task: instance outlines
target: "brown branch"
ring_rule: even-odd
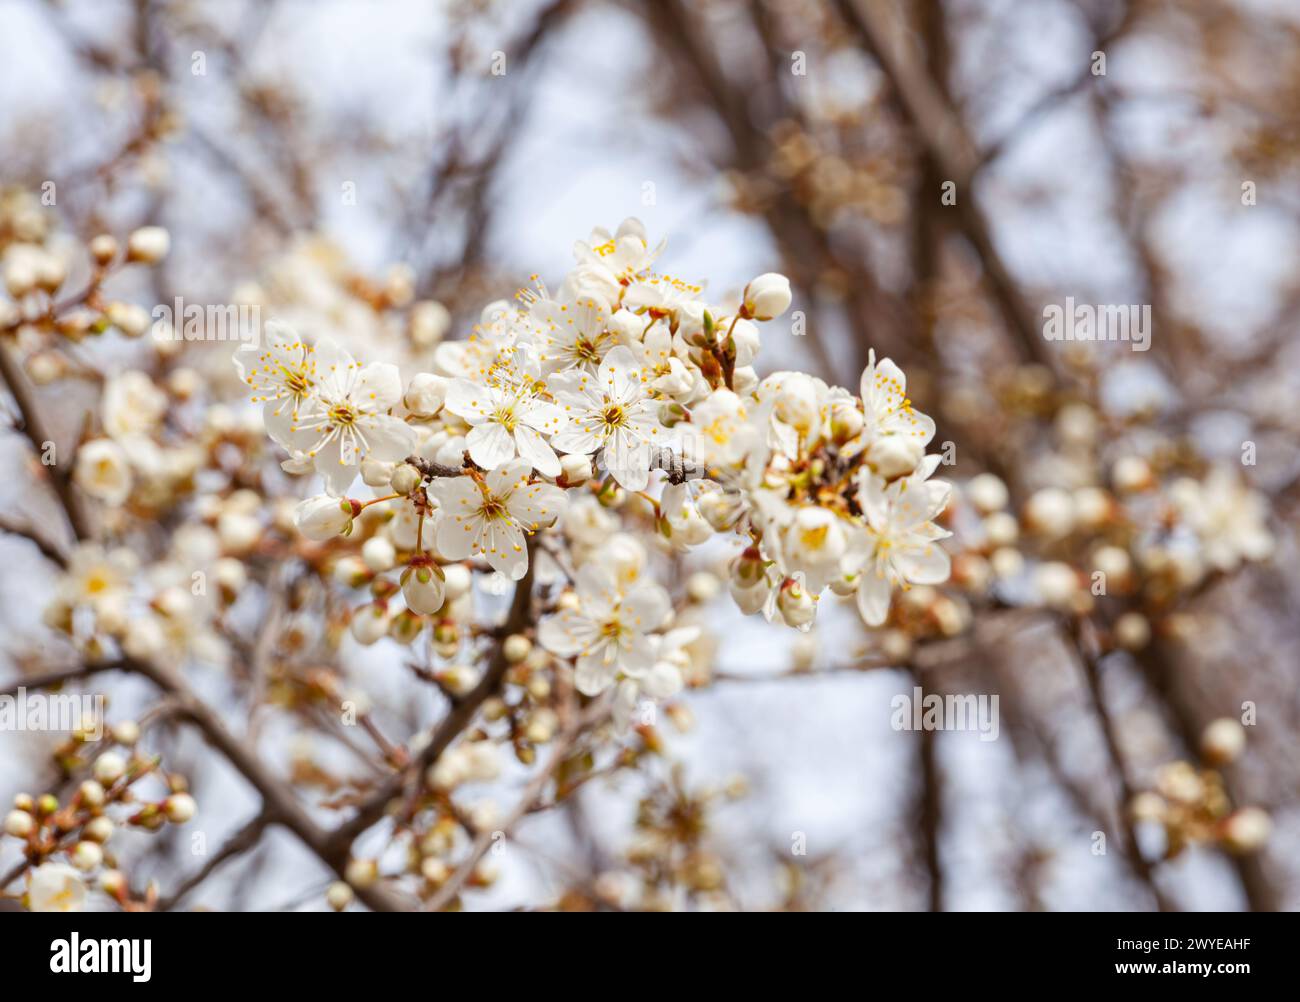
[[[39,456],[53,440],[40,415],[34,396],[20,367],[4,344],[0,342],[0,374],[12,394],[23,420],[22,430]],[[89,538],[90,524],[71,481],[57,460],[50,468],[50,479],[75,534],[80,539]]]
[[[422,783],[422,775],[470,723],[481,705],[500,688],[509,667],[502,642],[498,642],[486,671],[474,688],[458,701],[454,701],[429,742],[406,768],[386,779],[368,799],[362,803],[355,814],[332,833],[326,850],[332,860],[345,859],[352,843],[359,835],[382,818],[389,803],[400,796],[412,779]],[[531,594],[536,555],[535,537],[528,538],[528,572],[516,584],[513,600],[505,621],[497,632],[499,641],[526,628],[531,619]]]
[[[1052,357],[1041,334],[1040,328],[994,242],[990,223],[974,196],[974,181],[982,159],[963,122],[919,62],[899,55],[881,19],[879,5],[865,4],[852,0],[835,0],[842,18],[857,34],[868,53],[874,58],[900,100],[899,104],[940,178],[955,183],[958,195],[955,207],[958,226],[981,260],[990,291],[1020,352],[1026,359],[1050,365]]]
[[[180,883],[170,896],[162,899],[155,905],[155,911],[163,912],[172,910],[184,897],[205,880],[222,865],[231,858],[253,847],[259,840],[271,821],[270,817],[264,813],[259,813],[227,840],[220,850],[214,855],[196,872]]]

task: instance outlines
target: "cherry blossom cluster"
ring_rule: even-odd
[[[581,517],[584,503],[643,507],[665,547],[679,553],[720,537],[740,543],[730,589],[740,609],[807,631],[824,590],[854,596],[868,626],[884,623],[894,590],[947,580],[950,560],[938,543],[949,534],[934,523],[948,501],[949,486],[932,478],[940,457],[924,453],[936,427],[907,397],[905,376],[890,360],[871,357],[856,394],[799,372],[755,373],[761,326],[785,314],[792,302],[789,282],[777,273],[760,274],[734,300],[707,301],[703,283],[684,281],[654,270],[664,245],[651,245],[640,222],[629,218],[613,234],[599,229],[575,246],[576,266],[554,292],[537,280],[511,304],[492,303],[469,339],[439,344],[432,372],[403,373],[392,361],[360,361],[329,336],[311,342],[283,323],[268,323],[263,348],[234,362],[262,410],[268,434],[288,452],[287,472],[319,474],[327,492],[301,501],[294,516],[303,535],[322,542],[352,534],[356,519],[374,504],[394,503],[386,523],[362,542],[359,563],[342,562],[344,580],[371,583],[376,599],[353,616],[352,631],[364,644],[390,633],[409,639],[422,628],[415,616],[436,616],[467,596],[473,567],[519,582],[529,572],[534,534]],[[616,562],[597,553],[571,570],[571,588],[540,623],[536,635],[546,651],[574,660],[578,690],[593,696],[618,683],[625,714],[641,695],[667,697],[683,684],[672,653],[695,634],[673,630],[670,596],[649,571],[620,574]],[[369,500],[347,495],[358,476],[376,492]],[[396,586],[375,585],[372,576],[392,569],[400,575]],[[388,600],[400,589],[404,609]]]

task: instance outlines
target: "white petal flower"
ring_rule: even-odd
[[[437,479],[430,490],[440,503],[437,519],[436,546],[447,560],[461,560],[474,556],[484,556],[494,569],[513,580],[519,580],[527,572],[528,562],[525,535],[551,523],[562,511],[565,501],[564,490],[549,484],[529,482],[530,464],[516,459],[479,478],[467,476]]]
[[[614,576],[606,567],[588,563],[577,571],[577,607],[543,619],[539,625],[538,638],[542,645],[560,657],[577,657],[575,680],[578,690],[587,695],[597,695],[615,682],[620,674],[639,677],[654,667],[655,649],[648,634],[661,626],[672,609],[667,593],[655,583],[641,581],[623,590]]]
[[[312,458],[330,493],[342,495],[355,478],[361,462],[368,457],[385,462],[401,461],[415,449],[416,432],[403,421],[386,413],[401,401],[402,391],[397,366],[383,362],[362,365],[328,339],[323,339],[315,347],[316,391],[296,413],[280,414],[268,419],[268,430],[291,451],[300,451]]]
[[[84,909],[86,889],[81,877],[70,865],[57,863],[45,863],[32,871],[28,891],[29,908],[34,912],[78,912]]]
[[[459,378],[453,381],[447,393],[446,409],[464,419],[471,427],[465,443],[475,464],[492,471],[519,456],[545,476],[555,477],[561,473],[560,460],[546,439],[565,428],[569,420],[559,405],[541,397],[543,387],[533,366],[519,359],[508,366],[497,366],[483,383]]]
[[[596,376],[581,370],[572,370],[551,376],[547,383],[569,420],[569,426],[552,437],[551,444],[558,450],[569,453],[590,454],[603,447],[605,466],[617,482],[627,490],[642,491],[648,483],[648,474],[656,446],[667,444],[658,417],[656,403],[648,397],[644,374],[631,350],[625,346],[617,346],[606,355]]]
[[[940,456],[933,455],[926,458],[912,475],[887,483],[864,469],[857,496],[867,524],[856,564],[861,570],[857,594],[859,609],[867,625],[880,626],[887,616],[893,587],[914,584],[938,584],[948,579],[951,559],[936,541],[952,535],[932,522],[947,505],[951,489],[948,483],[928,479],[940,462]]]
[[[113,440],[105,438],[88,441],[77,450],[74,480],[89,495],[107,504],[116,506],[125,502],[130,493],[132,485],[132,474],[124,450]]]

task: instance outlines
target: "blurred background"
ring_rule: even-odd
[[[582,881],[626,865],[650,823],[690,827],[726,880],[708,906],[798,909],[1295,909],[1300,838],[1300,593],[1295,534],[1299,485],[1300,9],[1284,0],[1004,0],[782,0],[483,2],[344,0],[0,0],[1,245],[165,225],[173,252],[146,276],[124,276],[114,294],[143,304],[259,302],[314,336],[332,332],[377,359],[401,340],[406,371],[427,367],[432,344],[408,339],[390,307],[416,301],[444,305],[448,338],[464,336],[486,302],[510,297],[534,275],[556,286],[588,231],[636,215],[668,247],[657,266],[723,297],[769,269],[790,275],[803,326],[764,341],[759,374],[797,367],[855,391],[870,348],[902,366],[915,407],[934,416],[957,485],[954,588],[916,599],[917,620],[870,637],[849,607],[827,612],[809,636],[710,607],[717,652],[666,716],[660,760],[584,790],[569,809],[526,821],[519,838],[538,851],[504,857],[496,884],[467,898],[467,908],[581,904]],[[1116,462],[1140,455],[1156,480],[1226,466],[1266,504],[1272,554],[1237,567],[1221,560],[1165,589],[1160,565],[1082,641],[1026,591],[1034,577],[960,520],[988,508],[959,491],[980,473],[999,477],[1017,514],[1042,487],[1117,491]],[[1272,836],[1253,852],[1224,852],[1226,838],[1131,821],[1132,800],[1168,780],[1170,762],[1205,764],[1202,731],[1215,718],[1239,719],[1252,703],[1246,750],[1221,772],[1227,799],[1268,812]],[[328,875],[290,835],[274,831],[190,895],[187,906],[321,909]],[[1,538],[4,677],[17,679],[42,644],[41,603],[55,577],[24,539]],[[162,727],[168,753],[187,762],[212,845],[240,826],[257,799],[195,735]],[[929,691],[1000,695],[1000,736],[894,730],[890,700],[917,684]],[[1046,341],[1042,307],[1066,301],[1151,306],[1151,347]],[[30,735],[0,734],[0,796],[49,783],[48,747]],[[1099,534],[1025,540],[1023,560],[1063,562],[1086,576]],[[193,866],[181,836],[142,842],[137,870],[167,886]],[[294,713],[272,713],[257,749],[271,762],[292,764],[311,727]],[[241,679],[209,667],[195,683],[238,724],[253,713]],[[380,713],[402,723],[404,674],[377,665],[364,681]],[[7,511],[42,521],[49,505],[9,475],[0,493]],[[75,392],[46,398],[61,433],[76,435]],[[82,358],[88,369],[137,364],[138,344]],[[233,379],[227,356],[200,344],[191,363]],[[122,679],[113,705],[148,707],[148,686]],[[1154,634],[1140,644],[1113,627],[1136,609]],[[5,469],[31,462],[23,439],[0,440]],[[1235,495],[1218,506],[1223,534],[1252,503]]]

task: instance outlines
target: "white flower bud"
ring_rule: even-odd
[[[816,603],[805,587],[797,582],[787,581],[780,589],[777,599],[777,606],[785,623],[792,627],[798,628],[805,627],[812,622],[816,614]]]
[[[128,239],[127,252],[127,260],[151,265],[160,262],[170,251],[170,236],[166,229],[156,226],[146,226],[138,229],[131,233]]]
[[[989,542],[995,546],[1009,546],[1017,541],[1019,534],[1019,525],[1014,516],[1007,512],[996,512],[986,517],[983,523],[984,532]]]
[[[751,281],[744,291],[744,310],[749,316],[762,321],[770,320],[783,314],[791,305],[792,295],[789,280],[783,275],[776,273],[764,273]]]
[[[371,457],[366,457],[360,463],[360,473],[363,481],[367,486],[381,488],[388,487],[396,468],[396,464],[377,460]]]
[[[93,773],[96,780],[105,786],[110,786],[125,774],[127,766],[126,760],[118,753],[110,751],[99,756],[93,766]]]
[[[529,638],[521,634],[512,634],[505,639],[502,652],[507,662],[514,664],[521,662],[528,656],[532,649],[532,643]]]
[[[590,457],[583,454],[568,454],[561,457],[561,466],[563,482],[569,486],[577,486],[585,483],[593,477],[593,470]]]
[[[1241,853],[1253,852],[1262,849],[1269,839],[1272,829],[1272,822],[1268,813],[1258,807],[1247,807],[1236,811],[1223,821],[1223,839],[1228,848]]]
[[[112,821],[106,816],[101,815],[90,820],[83,828],[83,837],[91,841],[102,844],[107,842],[113,833],[114,827]]]
[[[113,725],[112,734],[115,741],[130,748],[139,740],[140,733],[139,724],[132,720],[125,720]]]
[[[445,599],[449,601],[454,601],[469,593],[472,585],[472,575],[469,569],[463,564],[451,564],[443,567],[444,579],[443,583]]]
[[[762,582],[758,584],[746,587],[734,579],[729,583],[729,591],[737,605],[744,615],[751,615],[761,610],[767,599],[769,592],[768,586]]]
[[[369,539],[363,544],[361,554],[363,561],[369,570],[378,573],[391,569],[395,565],[397,557],[395,548],[391,541],[382,536],[376,536]]]
[[[1129,455],[1122,457],[1116,461],[1112,469],[1112,479],[1117,490],[1126,493],[1134,493],[1149,489],[1156,484],[1150,467],[1144,458]]]
[[[372,859],[352,859],[347,863],[344,873],[345,879],[352,887],[364,889],[373,885],[378,879],[378,866],[376,861]]]
[[[112,325],[116,327],[126,336],[132,338],[139,338],[149,329],[151,320],[149,313],[141,305],[119,302],[112,302],[105,308],[105,316]]]
[[[1244,749],[1246,742],[1246,732],[1237,720],[1230,718],[1219,718],[1208,724],[1201,735],[1201,747],[1203,755],[1208,763],[1216,766],[1230,763],[1236,760]]]
[[[106,792],[101,784],[94,780],[86,780],[79,787],[81,802],[93,808],[101,807],[104,803],[106,798]]]
[[[423,565],[415,567],[409,567],[401,574],[401,587],[403,596],[409,608],[416,613],[432,615],[442,608],[444,601],[444,592],[443,579],[436,565]]]
[[[385,606],[374,603],[369,603],[354,611],[350,626],[350,630],[353,636],[359,643],[368,646],[376,642],[387,634],[390,616]]]
[[[104,893],[112,897],[117,897],[127,889],[127,881],[125,875],[119,870],[104,870],[99,876],[98,882],[101,889]]]
[[[731,328],[731,337],[735,344],[736,351],[735,360],[736,367],[749,366],[755,358],[760,348],[760,334],[757,325],[750,321],[742,318],[736,321],[735,325]]]
[[[17,838],[26,838],[35,828],[35,820],[30,813],[20,810],[13,810],[6,815],[4,823],[4,833]]]
[[[443,408],[449,381],[444,377],[428,373],[417,373],[410,381],[403,402],[409,412],[418,418],[432,418]]]
[[[435,346],[442,340],[450,326],[451,316],[446,307],[440,302],[428,300],[416,303],[411,309],[409,325],[409,336],[413,344],[418,348],[427,349]]]
[[[97,843],[90,841],[81,841],[75,846],[70,855],[72,865],[79,870],[87,872],[99,866],[103,860],[103,850]]]
[[[1048,487],[1035,492],[1028,500],[1025,510],[1025,518],[1044,535],[1051,539],[1057,539],[1068,535],[1074,527],[1076,516],[1073,496],[1062,488]]]
[[[1007,506],[1009,499],[1008,489],[1003,481],[992,473],[982,473],[973,478],[966,486],[966,495],[974,507],[983,514],[989,514],[1000,511]]]
[[[1074,569],[1068,564],[1061,562],[1047,562],[1038,566],[1034,573],[1034,586],[1041,602],[1050,607],[1060,609],[1070,609],[1079,588],[1078,578]]]
[[[1094,552],[1092,562],[1093,569],[1104,574],[1108,580],[1121,581],[1128,577],[1132,569],[1132,561],[1128,551],[1124,548],[1112,545],[1106,545],[1100,547]]]
[[[807,433],[816,425],[819,419],[818,396],[816,386],[811,377],[801,373],[782,373],[776,386],[775,413],[780,420],[801,432]]]
[[[326,896],[327,903],[335,912],[340,912],[347,908],[354,898],[354,893],[350,885],[342,881],[335,881],[329,886]]]
[[[706,571],[699,571],[690,575],[686,582],[686,592],[691,601],[698,604],[704,604],[716,598],[720,591],[720,582],[716,576]]]
[[[168,819],[174,823],[181,824],[185,823],[192,819],[197,809],[197,805],[193,797],[186,793],[176,793],[168,797],[164,802],[163,809]]]
[[[1129,813],[1135,821],[1144,822],[1160,822],[1164,817],[1167,805],[1160,795],[1150,791],[1146,791],[1135,796],[1130,804]]]
[[[363,559],[355,554],[349,554],[339,558],[333,565],[332,576],[336,582],[346,587],[358,588],[367,583],[371,578],[371,572]]]
[[[423,481],[422,475],[416,467],[408,463],[402,463],[396,467],[390,479],[390,486],[393,491],[401,495],[408,495],[418,487]]]
[[[467,694],[478,684],[480,677],[478,672],[471,666],[462,664],[455,664],[438,673],[437,680],[450,692],[456,696],[463,696]]]
[[[99,266],[103,267],[110,263],[117,254],[118,250],[118,244],[115,238],[108,234],[100,234],[92,239],[88,246],[91,256]]]
[[[1124,650],[1135,651],[1145,648],[1151,639],[1151,630],[1148,620],[1141,613],[1130,612],[1124,614],[1116,621],[1114,629],[1116,641]]]
[[[341,499],[322,494],[302,500],[294,510],[294,524],[303,535],[312,540],[323,541],[351,531],[353,519],[360,506],[349,499]]]
[[[909,435],[887,435],[876,439],[867,452],[867,460],[877,474],[888,481],[912,473],[924,455],[924,448],[919,439]]]

